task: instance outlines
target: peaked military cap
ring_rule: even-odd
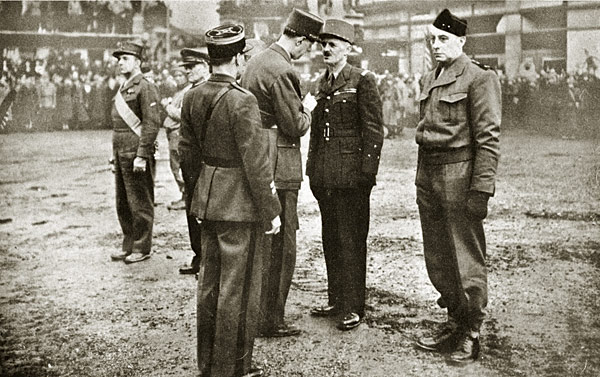
[[[119,42],[117,45],[117,49],[112,54],[116,59],[123,55],[131,55],[135,56],[141,60],[142,60],[143,52],[144,47],[141,41],[127,41],[123,42]]]
[[[324,22],[320,17],[304,11],[294,8],[290,14],[286,22],[285,30],[293,33],[299,36],[303,36],[314,42],[318,40],[319,35]]]
[[[319,38],[324,38],[331,37],[343,40],[353,44],[355,37],[354,26],[346,21],[338,19],[327,19]]]
[[[209,58],[208,53],[201,50],[202,49],[189,48],[185,48],[179,51],[183,61],[179,64],[180,66],[193,65],[201,63],[209,63]]]
[[[450,33],[459,36],[465,36],[467,29],[467,21],[452,14],[448,9],[444,9],[437,17],[433,23],[433,26],[439,29]]]
[[[221,25],[208,31],[205,34],[205,40],[207,45],[209,58],[219,59],[232,57],[239,53],[247,52],[245,40],[245,32],[243,26],[239,25]]]

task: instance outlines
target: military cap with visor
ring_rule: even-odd
[[[461,37],[466,35],[467,27],[467,21],[452,14],[448,9],[444,9],[436,18],[433,23],[433,26],[441,30],[455,35]]]
[[[285,30],[299,36],[303,36],[316,43],[319,39],[319,35],[324,22],[320,17],[304,11],[294,8],[286,21]]]
[[[178,65],[183,66],[194,65],[202,63],[209,63],[209,57],[207,52],[197,48],[184,48],[179,52],[182,58],[182,62]]]
[[[143,51],[144,47],[141,41],[126,41],[124,42],[119,42],[117,45],[117,49],[113,52],[113,56],[118,59],[121,55],[132,55],[136,57],[141,60],[143,59]]]
[[[252,48],[250,45],[246,45],[245,36],[245,32],[243,26],[239,25],[227,24],[229,25],[221,25],[206,32],[205,36],[208,52],[209,59],[223,59],[230,58],[238,54],[242,54],[248,51]]]
[[[337,19],[327,19],[323,28],[323,30],[320,34],[320,39],[329,38],[334,38],[342,40],[353,44],[355,39],[355,30],[353,25],[343,20]]]

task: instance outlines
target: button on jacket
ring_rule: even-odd
[[[378,170],[383,137],[382,105],[374,75],[369,72],[346,64],[331,87],[323,75],[320,81],[316,107],[313,112],[313,116],[307,166],[307,174],[310,178],[311,186],[330,188],[350,188],[358,186],[360,175],[364,173],[374,176]]]
[[[499,154],[499,141],[501,113],[501,90],[497,76],[493,71],[485,70],[473,63],[465,54],[456,59],[436,80],[434,71],[429,73],[423,78],[423,86],[420,98],[420,118],[416,132],[416,142],[425,149],[451,150],[463,147],[473,148],[473,171],[469,189],[493,195],[495,190],[495,178]]]

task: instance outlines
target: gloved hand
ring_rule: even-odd
[[[488,211],[487,205],[490,195],[486,193],[478,191],[469,191],[467,194],[467,201],[466,205],[468,213],[473,217],[479,220],[482,220],[486,218]]]
[[[358,185],[362,187],[370,187],[375,185],[376,181],[375,174],[362,172],[363,173],[360,173],[358,181]]]

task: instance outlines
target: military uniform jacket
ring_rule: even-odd
[[[480,191],[493,195],[495,191],[495,179],[499,153],[499,140],[501,116],[501,89],[498,77],[493,71],[483,69],[463,54],[448,66],[436,80],[434,71],[430,72],[424,77],[422,91],[420,97],[420,118],[416,132],[416,141],[423,149],[450,150],[465,147],[472,148],[474,162],[470,186],[470,190]]]
[[[274,177],[277,188],[286,189],[298,189],[303,178],[300,148],[300,137],[307,132],[311,122],[311,116],[309,112],[305,111],[301,101],[301,92],[299,78],[292,65],[290,56],[282,47],[273,43],[269,48],[256,55],[249,61],[241,81],[242,85],[253,93],[257,99],[261,114],[263,128],[277,127],[277,136],[271,140],[277,146],[274,158]]]
[[[200,171],[196,182],[191,205],[190,214],[200,219],[215,221],[252,222],[262,220],[270,221],[280,213],[281,209],[276,193],[268,157],[267,135],[261,128],[260,114],[255,97],[248,91],[238,85],[233,77],[220,74],[213,74],[208,81],[193,88],[187,92],[183,100],[180,150],[183,159],[201,161]],[[225,86],[229,89],[214,105],[213,100]]]
[[[346,64],[331,87],[326,78],[327,74],[323,75],[319,82],[319,90],[316,97],[317,105],[313,112],[310,141],[307,164],[307,174],[310,178],[311,185],[328,188],[350,188],[357,187],[362,173],[374,176],[378,171],[383,138],[382,104],[374,75],[368,71]]]
[[[113,137],[113,149],[114,153],[125,153],[136,152],[137,157],[149,158],[153,156],[154,150],[154,144],[159,130],[160,124],[159,94],[156,86],[145,79],[141,73],[139,73],[127,81],[123,87],[119,89],[125,101],[129,107],[141,121],[141,136],[138,137],[123,120],[118,113],[113,100],[111,115],[114,130]]]

